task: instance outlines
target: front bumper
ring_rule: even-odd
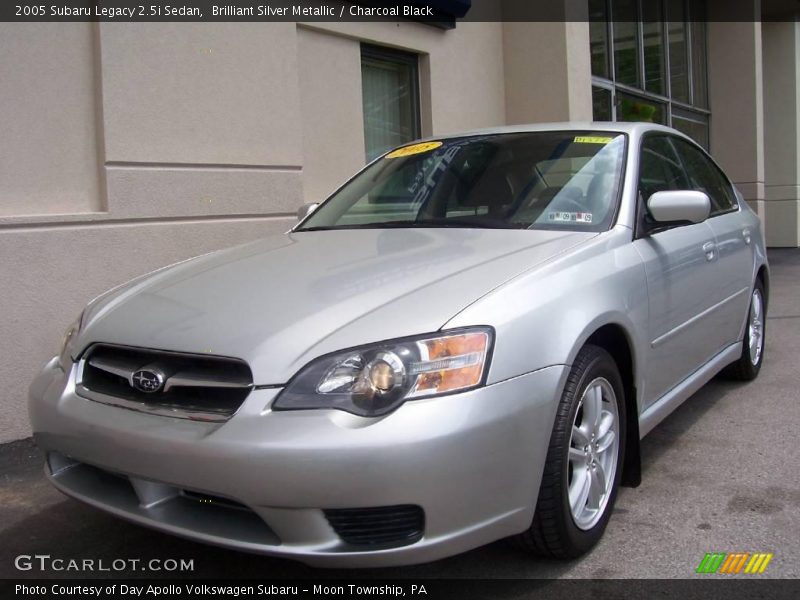
[[[385,418],[369,419],[331,410],[272,412],[270,406],[280,389],[254,390],[234,416],[226,423],[207,423],[150,415],[90,401],[74,394],[74,373],[64,374],[55,359],[48,363],[30,387],[29,409],[35,440],[48,454],[47,476],[62,492],[134,522],[185,537],[230,548],[298,559],[308,564],[324,566],[384,566],[425,562],[458,553],[525,530],[531,521],[559,394],[567,372],[565,366],[555,366],[462,394],[408,402]],[[365,547],[344,543],[326,518],[323,509],[363,508],[414,504],[424,511],[424,532],[419,540],[405,545]],[[186,503],[184,492],[214,495],[244,506],[237,508]]]

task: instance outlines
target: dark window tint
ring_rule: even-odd
[[[609,60],[608,47],[608,33],[607,29],[608,13],[606,4],[606,0],[589,0],[590,49],[591,55],[591,70],[593,75],[604,77],[608,77],[609,73],[608,64]]]
[[[664,73],[663,30],[663,25],[662,21],[663,9],[661,0],[650,0],[642,4],[643,18],[642,28],[643,42],[644,72],[644,84],[647,91],[666,96],[666,91],[664,79]]]
[[[674,108],[672,116],[672,126],[678,130],[692,138],[704,148],[708,150],[709,144],[709,127],[707,115],[687,110]]]
[[[648,200],[653,193],[661,191],[688,189],[689,183],[680,161],[668,138],[664,136],[648,136],[643,143],[640,168],[639,191],[644,201]]]
[[[673,99],[686,103],[690,103],[690,97],[688,71],[688,25],[687,21],[684,0],[671,0],[668,4],[668,33],[671,88],[671,95]]]
[[[593,87],[592,90],[593,114],[593,120],[598,121],[612,121],[612,107],[611,105],[612,99],[611,91],[608,89],[597,87]]]
[[[644,122],[666,124],[666,116],[665,105],[661,102],[640,96],[617,91],[616,95],[617,107],[617,120],[629,122]]]
[[[709,117],[708,105],[706,0],[583,0],[589,4],[590,47],[593,82],[593,112],[595,120],[642,121],[669,125],[688,135],[705,148],[709,147],[708,125]],[[609,95],[613,100],[613,107],[608,105]]]
[[[614,33],[613,43],[614,47],[615,78],[616,82],[635,87],[641,87],[639,75],[639,45],[640,41],[637,21],[638,13],[636,0],[616,0],[613,5],[612,17],[614,21],[613,27]]]
[[[676,137],[672,141],[682,161],[689,179],[689,189],[692,189],[705,192],[711,200],[711,217],[738,208],[733,189],[725,177],[709,158],[700,150],[690,143]]]
[[[693,105],[703,108],[708,108],[707,75],[706,28],[706,23],[701,20],[691,22],[692,42],[691,50],[692,60],[693,94]]]
[[[392,148],[420,137],[418,78],[417,55],[370,46],[362,45],[362,93],[366,159],[369,161]]]

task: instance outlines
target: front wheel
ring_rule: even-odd
[[[734,379],[745,381],[753,380],[758,376],[764,359],[766,313],[766,305],[763,284],[757,279],[751,295],[751,301],[749,307],[747,324],[744,337],[742,353],[739,359],[726,368],[725,374]]]
[[[579,353],[573,365],[558,407],[533,521],[529,529],[514,538],[517,544],[526,550],[559,558],[572,558],[582,555],[594,546],[602,535],[611,514],[619,485],[624,457],[625,425],[624,390],[618,368],[613,358],[603,348],[587,345]]]

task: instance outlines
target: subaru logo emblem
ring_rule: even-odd
[[[153,393],[159,391],[162,387],[164,383],[164,375],[156,370],[146,369],[142,369],[135,372],[131,377],[131,384],[134,389],[146,393]]]

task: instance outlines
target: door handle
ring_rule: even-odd
[[[751,234],[750,229],[746,228],[742,231],[743,238],[746,245],[750,245],[751,241]]]
[[[707,261],[712,261],[715,256],[716,244],[713,242],[707,242],[701,247],[706,256]]]

